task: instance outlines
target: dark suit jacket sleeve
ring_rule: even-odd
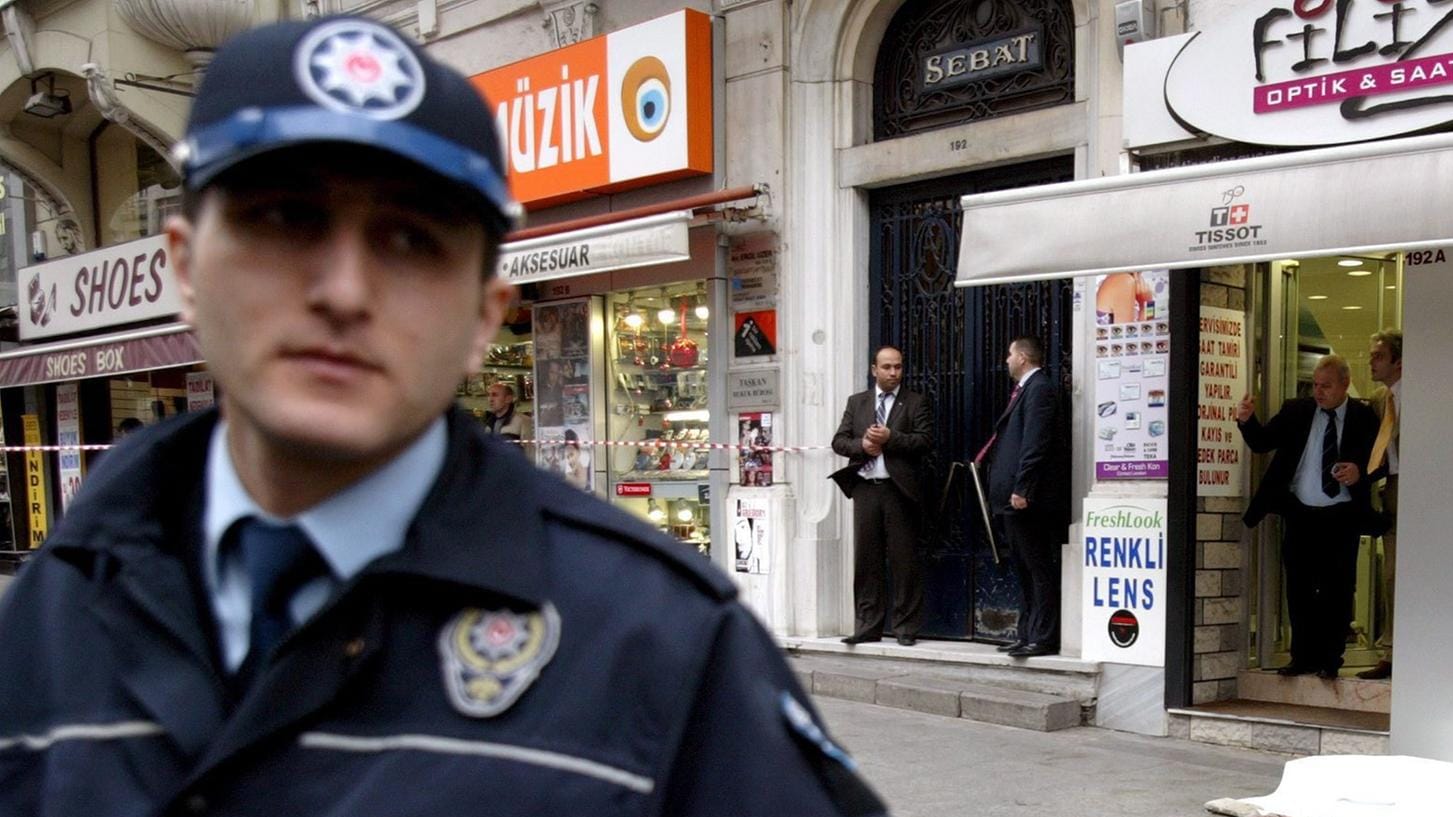
[[[931,424],[931,414],[927,399],[919,395],[915,395],[912,406],[905,406],[909,411],[906,418],[908,422],[901,430],[892,432],[883,447],[884,452],[905,455],[920,455],[929,451],[932,445]]]
[[[1057,411],[1055,390],[1042,381],[1024,394],[1024,417],[1023,434],[1019,452],[1020,456],[1013,492],[1030,502],[1034,502],[1039,486],[1049,477],[1045,472],[1048,467],[1057,425],[1055,421]],[[1041,377],[1048,377],[1041,372]]]
[[[1263,453],[1278,448],[1286,442],[1284,436],[1292,423],[1291,416],[1295,401],[1289,400],[1284,402],[1280,410],[1266,425],[1262,425],[1254,413],[1245,423],[1237,423],[1243,438],[1252,452]]]
[[[837,454],[847,457],[861,457],[865,456],[862,446],[861,435],[854,430],[856,401],[855,397],[850,397],[838,428],[832,440],[832,448]]]

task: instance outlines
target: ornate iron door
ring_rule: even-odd
[[[1046,341],[1049,374],[1067,386],[1070,374],[1072,284],[1067,280],[966,288],[954,287],[962,219],[959,198],[966,194],[1068,180],[1074,175],[1067,157],[875,191],[871,194],[870,348],[890,343],[904,350],[906,385],[928,397],[934,416],[935,450],[929,462],[933,498],[920,531],[920,549],[925,587],[924,635],[956,639],[1013,640],[1020,594],[1008,562],[996,566],[983,539],[982,524],[975,520],[971,487],[964,472],[943,492],[953,462],[968,462],[987,439],[1012,387],[1004,363],[1009,340],[1021,334],[1036,334]]]

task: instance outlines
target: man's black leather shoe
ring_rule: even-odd
[[[1319,679],[1326,680],[1335,680],[1339,678],[1339,671],[1336,669],[1328,668],[1324,668],[1317,671],[1316,674]]]
[[[1008,655],[1012,657],[1029,657],[1055,654],[1056,650],[1048,645],[1036,643],[1030,643],[1023,646],[1008,651]]]
[[[1027,642],[1021,641],[1015,641],[1010,643],[997,646],[996,651],[1005,653],[1027,646]]]
[[[841,639],[842,643],[853,645],[863,643],[876,642],[881,640],[881,636],[877,636],[864,634],[855,634]]]
[[[1317,671],[1315,668],[1294,663],[1290,663],[1276,670],[1276,672],[1279,676],[1288,677],[1310,674]]]
[[[914,646],[916,643],[916,639],[914,636],[906,635],[899,635],[897,638],[897,644],[904,646]]]

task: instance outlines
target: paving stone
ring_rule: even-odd
[[[1204,545],[1202,561],[1197,567],[1204,569],[1240,569],[1242,560],[1240,543],[1235,541],[1206,541]]]
[[[1196,570],[1195,575],[1195,598],[1219,597],[1223,595],[1221,588],[1222,580],[1221,571],[1215,570]]]
[[[1168,737],[1184,740],[1189,740],[1190,736],[1190,727],[1191,717],[1186,715],[1171,714],[1167,716]]]
[[[1221,538],[1221,533],[1223,526],[1222,515],[1215,513],[1198,513],[1196,517],[1196,536],[1198,540],[1211,540]]]
[[[1203,624],[1228,624],[1239,623],[1241,619],[1242,603],[1241,598],[1220,598],[1203,600]]]
[[[831,667],[814,669],[812,690],[815,694],[866,703],[874,703],[876,699],[876,687],[878,682],[884,679],[902,675],[898,670],[868,666]]]
[[[1081,708],[1079,703],[1072,699],[1023,691],[984,686],[978,686],[962,691],[959,716],[972,720],[1040,731],[1054,731],[1081,725]]]
[[[953,717],[960,716],[960,695],[965,685],[958,682],[929,677],[911,675],[882,680],[876,684],[876,704]]]

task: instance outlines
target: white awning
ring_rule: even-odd
[[[963,197],[963,227],[956,284],[963,286],[1158,268],[1182,268],[1303,256],[1382,252],[1453,245],[1453,133],[1338,147],[967,196]]]
[[[694,216],[690,209],[508,243],[501,245],[499,275],[515,285],[607,271],[690,259],[688,225]]]

